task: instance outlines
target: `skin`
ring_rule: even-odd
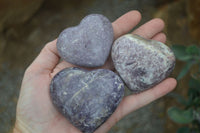
[[[26,69],[22,83],[21,88],[20,94],[17,106],[16,121],[15,126],[13,132],[16,133],[58,133],[79,133],[81,132],[68,122],[55,108],[52,104],[49,93],[49,85],[53,76],[61,70],[68,67],[72,67],[75,65],[63,61],[59,62],[60,58],[57,51],[56,46],[56,40],[55,40],[45,45],[38,56],[28,68]],[[173,78],[168,78],[153,88],[141,93],[136,95],[134,94],[124,97],[122,101],[110,118],[100,127],[94,133],[104,133],[109,131],[111,127],[115,125],[118,121],[128,114],[140,108],[165,95],[171,91],[176,87],[176,80]],[[152,39],[165,43],[166,39],[165,35],[162,31],[164,27],[164,22],[160,19],[156,18],[149,21],[138,28],[131,33],[137,34],[145,38]],[[137,11],[130,11],[122,16],[112,23],[114,30],[115,38],[116,38],[129,32],[140,22],[141,18],[141,14]],[[102,68],[109,69],[113,70],[114,68],[110,57]]]

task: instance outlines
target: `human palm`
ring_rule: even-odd
[[[71,125],[67,119],[58,112],[52,104],[49,93],[49,87],[51,80],[56,73],[65,68],[76,66],[64,61],[59,62],[60,58],[57,51],[56,46],[56,39],[46,45],[38,56],[33,62],[27,69],[24,76],[21,88],[20,95],[17,106],[16,124],[15,125],[14,132],[31,133],[80,133],[80,131],[72,125]],[[171,91],[175,88],[176,84],[176,80],[172,78],[168,78],[158,85],[149,90],[136,95],[134,94],[124,97],[120,104],[115,111],[108,120],[95,131],[95,133],[104,133],[108,131],[114,124],[126,115],[131,112],[157,99]],[[131,33],[137,34],[149,39],[153,39],[158,41],[165,42],[166,40],[165,34],[162,31],[164,27],[163,21],[159,19],[153,19],[138,28]],[[141,16],[138,11],[131,11],[122,16],[114,22],[112,23],[114,31],[115,38],[127,33],[139,23]],[[102,68],[109,69],[114,69],[111,59],[110,57]]]

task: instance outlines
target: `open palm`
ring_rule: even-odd
[[[33,62],[27,69],[24,76],[21,88],[20,95],[18,102],[17,109],[16,122],[14,132],[31,133],[80,133],[80,131],[70,124],[68,120],[64,117],[56,110],[52,104],[49,93],[49,87],[51,80],[56,73],[65,68],[76,66],[65,61],[59,62],[60,58],[57,51],[56,46],[56,39],[46,45],[38,56]],[[128,96],[124,97],[122,101],[113,114],[104,124],[95,131],[95,133],[104,133],[108,131],[114,124],[126,115],[131,112],[161,97],[174,89],[176,85],[176,80],[172,78],[168,78],[156,86],[151,89],[136,95],[133,94]],[[146,38],[151,39],[157,40],[162,42],[166,42],[166,36],[162,32],[164,25],[163,21],[159,19],[153,19],[133,31],[133,34],[137,34]],[[138,11],[131,11],[122,16],[114,22],[112,23],[114,31],[115,38],[127,33],[131,30],[140,22],[141,16]],[[109,69],[114,69],[111,59],[110,57],[102,68]]]

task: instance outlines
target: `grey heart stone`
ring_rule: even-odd
[[[168,77],[173,70],[175,65],[175,57],[172,51],[164,44],[158,41],[145,39],[137,35],[127,34],[117,39],[114,43],[112,49],[112,58],[115,68],[129,89],[133,91],[133,93],[138,93],[146,90],[156,85],[166,78],[167,77]]]
[[[104,64],[108,57],[111,49],[111,46],[113,42],[114,35],[112,25],[110,21],[104,16],[99,14],[92,14],[85,17],[78,26],[65,29],[59,36],[57,42],[57,48],[60,56],[66,61],[79,66],[90,67],[95,67],[104,65]]]
[[[53,103],[62,114],[76,127],[85,133],[93,133],[98,127],[104,123],[115,110],[122,99],[124,95],[124,86],[123,82],[120,77],[113,72],[109,70],[104,69],[100,69],[89,71],[77,68],[69,68],[63,70],[53,77],[50,87],[50,93]]]

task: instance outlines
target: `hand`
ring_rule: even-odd
[[[65,68],[75,66],[65,61],[59,62],[60,58],[57,51],[56,46],[56,39],[46,45],[38,56],[33,62],[27,69],[24,76],[22,83],[20,94],[17,106],[16,122],[14,130],[15,133],[76,133],[80,133],[80,131],[70,124],[70,122],[58,112],[52,104],[49,93],[49,87],[51,80],[56,73]],[[168,78],[161,83],[151,89],[136,95],[133,94],[128,96],[124,97],[122,101],[110,118],[100,127],[94,133],[104,133],[108,131],[114,124],[129,113],[138,109],[163,96],[174,89],[176,85],[176,80],[172,78]],[[164,27],[164,22],[160,19],[153,19],[133,31],[133,34],[137,34],[146,38],[155,40],[160,41],[164,43],[166,40],[166,36],[162,31]],[[114,30],[115,38],[127,33],[133,28],[140,22],[141,16],[138,11],[131,11],[122,16],[114,22],[112,23]],[[114,68],[110,58],[102,68],[110,69]]]

